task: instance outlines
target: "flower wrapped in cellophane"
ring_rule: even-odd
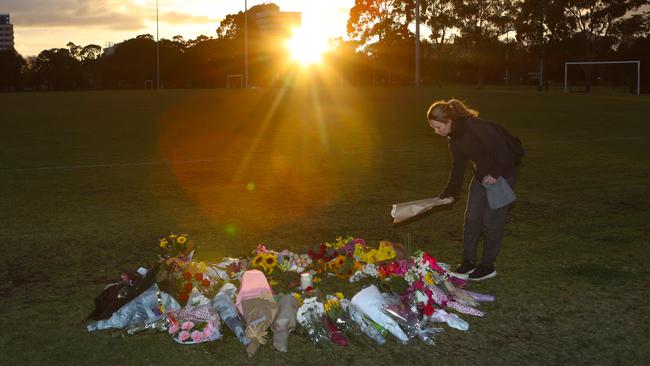
[[[385,304],[387,304],[386,300],[376,286],[371,285],[358,292],[351,300],[352,304],[354,304],[370,318],[383,328],[387,330],[402,342],[408,342],[408,337],[407,336],[393,319],[384,312],[383,308]]]
[[[217,313],[212,307],[209,300],[195,289],[194,289],[190,295],[187,305],[183,308],[177,311],[169,313],[170,325],[168,331],[174,341],[183,344],[194,344],[217,340],[221,338],[220,325],[220,320]]]
[[[157,285],[155,284],[136,297],[118,310],[112,314],[110,318],[93,322],[87,326],[87,331],[93,331],[113,328],[122,329],[133,325],[146,324],[157,321],[163,317],[166,312],[176,310],[181,307],[176,300],[167,294],[159,290]]]
[[[384,337],[365,316],[363,312],[356,306],[347,299],[342,299],[340,302],[343,309],[347,311],[352,321],[359,327],[360,331],[371,339],[378,344],[382,345],[386,342]]]
[[[438,333],[442,332],[442,328],[426,327],[426,321],[420,317],[419,313],[415,311],[410,307],[403,304],[386,304],[384,307],[384,311],[398,323],[409,339],[418,338],[424,343],[432,346],[435,345],[435,337]]]
[[[258,270],[251,270],[245,272],[242,278],[242,284],[239,292],[237,296],[237,305],[241,311],[246,323],[246,336],[250,341],[246,349],[249,357],[256,353],[260,346],[266,343],[267,330],[273,322],[278,311],[279,307],[273,296],[271,289],[266,278],[262,272]]]
[[[244,322],[236,308],[232,300],[235,296],[236,288],[232,283],[225,283],[220,289],[217,295],[211,300],[211,305],[216,311],[221,319],[236,336],[243,345],[248,345],[250,341],[246,336],[245,331]]]
[[[348,341],[343,333],[348,327],[348,322],[341,306],[340,301],[343,297],[342,293],[337,293],[336,296],[328,295],[325,303],[324,304],[325,315],[323,318],[327,332],[332,342],[340,346],[348,346]]]
[[[330,339],[326,330],[323,326],[321,318],[325,315],[324,306],[314,297],[305,299],[302,305],[298,310],[296,316],[297,320],[301,327],[304,333],[310,341],[316,345],[323,345],[329,343]]]
[[[288,338],[290,333],[293,332],[296,326],[296,314],[300,305],[296,297],[290,294],[286,294],[281,296],[278,301],[279,309],[271,328],[273,332],[273,345],[278,351],[287,352],[288,348]]]

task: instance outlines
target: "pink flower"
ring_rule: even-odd
[[[169,330],[169,334],[174,334],[178,332],[179,330],[179,326],[177,322],[175,322],[169,327],[168,332]]]
[[[194,342],[198,342],[202,340],[204,336],[202,332],[200,331],[194,331],[191,333],[191,337]]]
[[[192,329],[195,325],[194,323],[190,321],[185,321],[187,322],[182,323],[181,328],[183,330],[188,330]]]
[[[209,322],[208,324],[203,330],[203,335],[205,338],[209,338],[213,335],[214,331],[212,326],[211,326]]]
[[[190,333],[187,331],[181,331],[178,336],[179,341],[183,342],[190,338]]]

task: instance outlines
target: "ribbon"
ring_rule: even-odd
[[[262,345],[267,343],[265,342],[267,342],[265,338],[267,335],[267,331],[263,330],[261,331],[257,329],[250,326],[248,326],[245,332],[247,338],[251,340],[255,340],[258,343]]]

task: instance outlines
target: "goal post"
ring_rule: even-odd
[[[232,75],[227,75],[227,83],[228,89],[233,88],[236,86],[231,86],[234,85],[236,85],[234,81],[232,84],[233,85],[231,85],[231,80],[234,80],[239,79],[239,88],[243,88],[243,78],[242,74],[230,74]]]
[[[590,65],[605,64],[637,64],[637,83],[636,94],[640,96],[640,61],[581,61],[579,62],[565,62],[564,83],[564,92],[568,94],[568,65],[587,65],[592,64]]]

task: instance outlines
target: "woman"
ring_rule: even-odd
[[[449,149],[452,157],[452,166],[448,183],[438,198],[452,200],[459,193],[463,180],[466,163],[470,160],[473,164],[474,176],[470,185],[464,224],[464,249],[462,262],[454,271],[461,277],[466,277],[470,280],[479,281],[497,276],[493,266],[501,247],[508,208],[508,205],[494,210],[489,207],[485,186],[496,184],[499,177],[503,177],[511,188],[514,189],[516,178],[516,157],[509,147],[507,139],[510,135],[498,125],[477,118],[478,112],[469,108],[458,100],[435,101],[429,109],[427,116],[430,125],[438,135],[448,138]],[[481,233],[484,237],[483,248],[480,265],[477,261],[477,244]]]

